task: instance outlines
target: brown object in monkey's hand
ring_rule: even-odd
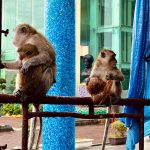
[[[106,80],[106,84],[102,92],[101,90],[99,93],[100,94],[92,95],[92,97],[94,104],[100,104],[98,105],[102,104],[100,105],[105,104],[110,104],[111,100],[110,99],[111,94],[110,96],[110,91],[112,87],[113,81],[112,80],[108,80],[107,82]]]
[[[89,93],[91,94],[93,102],[95,103],[93,104],[109,104],[110,102],[110,92],[112,87],[113,81],[111,80],[107,80],[106,82],[101,79],[95,78],[91,78],[87,86],[86,86]]]
[[[98,77],[93,77],[91,78],[90,79],[90,80],[86,86],[88,92],[92,95],[95,94],[93,95],[98,94],[99,94],[101,90],[102,92],[106,84],[106,82],[105,82],[101,79],[96,78]]]

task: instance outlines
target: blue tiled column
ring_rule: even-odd
[[[57,67],[57,71],[56,84],[52,87],[48,93],[48,95],[65,96],[75,96],[75,4],[74,0],[45,0],[45,34],[48,39],[52,44],[56,51],[57,55],[56,61]],[[73,118],[62,118],[59,117],[55,118],[43,118],[43,150],[75,150],[75,122]],[[75,106],[49,105],[44,105],[44,111],[53,111],[62,112],[69,111],[73,112],[75,110]]]

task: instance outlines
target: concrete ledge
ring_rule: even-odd
[[[92,143],[93,139],[76,139],[75,149],[78,150],[85,149],[83,148],[88,148],[92,146]]]
[[[92,125],[97,124],[104,125],[105,123],[105,119],[76,119],[76,126]]]

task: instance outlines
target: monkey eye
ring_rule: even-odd
[[[31,51],[27,51],[26,54],[27,55],[31,55],[33,53]]]
[[[26,33],[25,34],[28,32],[28,28],[24,26],[20,29],[21,34],[22,33]]]
[[[106,57],[104,56],[106,56],[104,52],[101,52],[101,57],[104,58]]]

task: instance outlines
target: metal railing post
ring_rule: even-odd
[[[144,106],[140,106],[139,109],[140,118],[139,119],[139,127],[140,125],[139,130],[140,130],[139,133],[139,150],[144,150]]]
[[[23,118],[22,119],[22,150],[28,150],[28,103],[22,103]]]

